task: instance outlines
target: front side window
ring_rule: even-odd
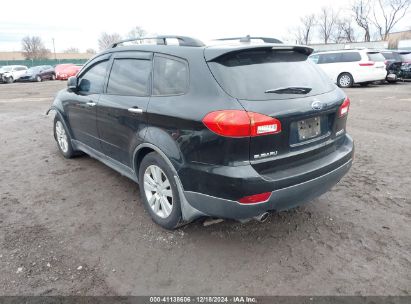
[[[128,59],[119,58],[114,60],[107,88],[107,94],[118,95],[145,96],[149,95],[149,88],[151,72],[151,67],[152,65],[150,60]]]
[[[83,93],[94,94],[98,94],[103,92],[104,80],[105,80],[106,72],[108,62],[109,61],[105,60],[94,65],[83,74],[78,81],[79,85],[79,91]]]
[[[183,61],[164,57],[156,56],[154,62],[154,76],[153,95],[176,95],[183,94],[187,91],[188,81],[189,76],[188,73],[188,68],[187,64]]]

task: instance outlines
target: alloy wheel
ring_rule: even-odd
[[[144,176],[144,189],[146,197],[148,204],[154,213],[158,216],[162,218],[167,218],[171,214],[173,207],[173,195],[171,187],[170,182],[164,172],[161,168],[155,165],[149,165],[145,171]]]
[[[68,141],[66,133],[64,128],[61,122],[59,121],[57,121],[55,127],[57,140],[60,147],[63,152],[66,153],[68,150]]]
[[[351,82],[351,77],[350,79],[349,75],[342,75],[339,80],[340,86],[345,87],[346,87],[350,86]]]

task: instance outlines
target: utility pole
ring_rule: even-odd
[[[56,55],[55,44],[55,40],[56,39],[52,38],[53,44],[54,54],[54,58],[56,62],[57,60]]]

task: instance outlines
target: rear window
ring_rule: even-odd
[[[334,86],[326,75],[310,60],[308,60],[306,55],[294,51],[284,50],[260,49],[254,49],[226,54],[215,59],[208,64],[215,78],[222,88],[230,95],[238,99],[261,100],[295,98],[320,94],[333,90]],[[275,93],[267,93],[265,92],[288,87],[304,87],[312,89],[305,94]]]
[[[381,53],[377,52],[368,52],[367,55],[370,61],[378,62],[383,61],[385,61],[385,59],[383,55]]]
[[[400,55],[403,62],[411,62],[411,53],[405,53],[407,54],[402,54]]]

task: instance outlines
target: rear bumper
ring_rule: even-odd
[[[352,139],[347,134],[344,143],[340,148],[340,151],[336,151],[332,162],[337,165],[332,169],[322,170],[325,168],[330,168],[330,163],[325,164],[321,164],[317,161],[311,166],[305,166],[306,172],[299,172],[306,177],[313,176],[311,173],[315,171],[322,173],[313,178],[308,178],[297,183],[289,184],[285,187],[279,186],[284,184],[283,181],[268,180],[261,175],[259,180],[254,175],[251,177],[247,176],[243,176],[244,180],[249,182],[252,188],[256,189],[254,193],[271,192],[271,195],[267,202],[252,204],[241,204],[233,199],[222,198],[217,196],[193,191],[184,191],[185,198],[190,205],[201,213],[207,216],[240,220],[250,218],[261,214],[267,211],[275,210],[279,211],[289,209],[310,201],[326,192],[332,187],[347,173],[351,166],[354,147]],[[295,180],[295,170],[289,171],[289,180]],[[227,188],[230,188],[230,179],[227,179]],[[238,184],[238,181],[232,179],[231,183]],[[250,185],[244,185],[242,186],[249,189]],[[287,172],[282,172],[282,176],[287,175]],[[245,189],[238,189],[239,193]]]

